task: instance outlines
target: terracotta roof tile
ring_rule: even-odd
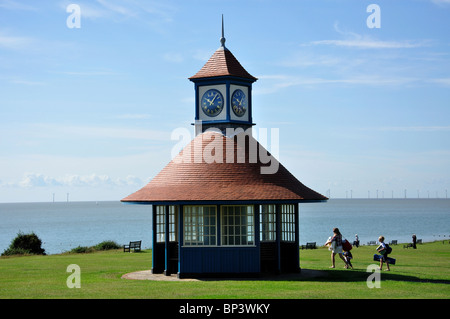
[[[327,198],[307,187],[295,178],[284,166],[277,162],[278,170],[273,174],[261,174],[261,167],[268,167],[270,163],[263,164],[257,155],[257,160],[252,160],[249,143],[261,147],[260,152],[268,152],[252,137],[247,137],[246,146],[239,142],[240,135],[230,138],[216,132],[206,132],[199,135],[174,158],[157,176],[141,189],[121,200],[125,202],[194,201],[263,201],[292,200],[296,201],[311,200],[326,200]],[[226,157],[227,144],[233,151],[234,157]],[[212,161],[207,158],[217,155],[216,160]],[[204,154],[203,159],[199,160],[199,154]],[[241,160],[238,162],[238,154],[242,154]],[[271,160],[276,161],[272,156]]]
[[[233,76],[250,79],[256,81],[257,79],[248,73],[234,56],[228,49],[222,47],[215,51],[215,52],[202,68],[193,76],[188,79],[194,79],[210,77],[225,76]]]

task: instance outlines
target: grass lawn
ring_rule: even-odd
[[[82,299],[113,298],[192,299],[196,298],[255,299],[277,298],[290,299],[369,298],[407,299],[411,298],[430,299],[448,299],[450,295],[450,244],[439,242],[418,245],[418,249],[404,249],[402,244],[394,246],[391,256],[397,259],[397,264],[391,266],[391,272],[381,271],[381,288],[368,289],[366,281],[370,274],[366,270],[368,265],[376,263],[372,259],[376,246],[363,246],[352,250],[354,258],[353,262],[354,270],[343,269],[343,262],[337,257],[336,262],[336,269],[330,269],[330,252],[325,248],[300,251],[300,264],[303,269],[318,270],[322,271],[319,277],[305,278],[298,280],[223,280],[187,281],[165,281],[131,280],[121,279],[122,274],[151,268],[151,251],[147,250],[140,253],[124,253],[120,250],[116,250],[83,254],[67,254],[43,256],[0,257],[0,298],[31,299],[40,298],[73,298]],[[69,264],[77,264],[81,270],[81,288],[69,289],[65,283],[70,274],[66,270]]]

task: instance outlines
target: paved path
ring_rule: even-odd
[[[294,273],[275,275],[266,275],[261,277],[253,278],[200,278],[202,279],[187,278],[179,279],[176,274],[171,275],[167,276],[163,274],[152,274],[150,270],[137,271],[135,272],[125,274],[121,277],[124,279],[139,280],[170,281],[203,281],[226,280],[258,280],[281,281],[283,280],[288,281],[303,280],[308,278],[321,277],[327,276],[327,272],[316,270],[302,269],[300,273]]]

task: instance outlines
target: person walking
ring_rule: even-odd
[[[417,239],[415,234],[413,234],[412,237],[412,241],[413,249],[414,249],[418,248],[416,247],[416,243]]]
[[[333,231],[334,235],[324,244],[327,245],[331,245],[332,249],[331,256],[332,266],[329,268],[335,268],[335,254],[339,254],[340,259],[341,258],[344,262],[346,266],[347,264],[343,256],[342,241],[342,236],[338,228],[334,228]]]
[[[353,269],[352,262],[351,264],[351,259],[353,259],[353,257],[351,251],[344,251],[343,255],[345,260],[346,264],[345,268],[348,269],[350,267],[352,269]]]
[[[377,247],[377,251],[381,254],[380,263],[380,270],[382,270],[383,264],[383,262],[385,262],[387,267],[386,271],[390,271],[390,269],[388,259],[388,254],[386,245],[384,242],[385,239],[384,236],[380,236],[378,239],[378,240],[380,243],[381,244]]]
[[[359,238],[358,234],[355,234],[355,240],[353,244],[355,246],[358,248],[359,246],[359,242],[360,244],[359,239]]]

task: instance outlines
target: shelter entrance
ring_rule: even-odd
[[[290,272],[299,271],[299,235],[298,204],[270,204],[266,205],[260,205],[260,250],[261,272]]]
[[[178,250],[179,246],[178,237],[178,220],[179,216],[178,211],[178,206],[162,205],[153,205],[153,238],[152,261],[152,273],[164,273],[168,275],[172,273],[177,273],[178,269]]]

